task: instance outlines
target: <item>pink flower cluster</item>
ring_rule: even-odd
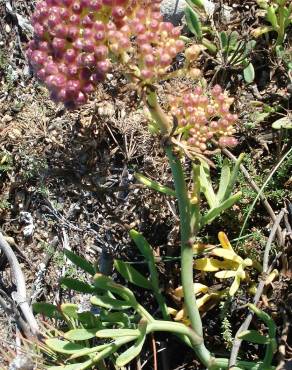
[[[139,67],[141,74],[141,78],[144,80],[155,80],[166,73],[174,58],[179,52],[183,51],[185,46],[183,41],[179,39],[181,32],[180,27],[175,27],[169,22],[163,22],[161,13],[150,8],[146,9],[140,8],[137,12],[135,18],[131,19],[125,27],[130,29],[131,35],[136,36],[136,46],[138,50],[136,63]],[[159,5],[160,1],[156,1],[156,5]]]
[[[195,87],[193,91],[179,96],[171,96],[169,100],[171,108],[172,115],[176,116],[178,121],[178,132],[181,136],[181,140],[185,142],[190,146],[195,148],[197,151],[202,152],[206,151],[208,142],[213,138],[218,140],[219,145],[223,147],[229,146],[231,147],[237,145],[237,140],[232,136],[236,131],[234,127],[235,123],[238,119],[237,115],[230,113],[230,106],[233,102],[233,98],[227,96],[219,85],[215,85],[208,95],[201,87]]]
[[[160,0],[146,0],[142,1],[132,0],[45,0],[39,2],[33,15],[32,22],[34,29],[34,39],[29,44],[27,54],[30,62],[37,76],[48,88],[51,93],[51,98],[56,101],[65,103],[66,107],[75,107],[84,104],[87,100],[89,94],[94,91],[98,82],[102,81],[111,67],[110,57],[124,61],[128,67],[134,65],[137,77],[143,80],[149,80],[159,77],[167,71],[177,53],[183,50],[185,44],[179,39],[180,29],[167,22],[163,22],[160,12]]]

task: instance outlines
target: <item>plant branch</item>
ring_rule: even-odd
[[[190,244],[191,234],[191,216],[189,198],[188,200],[187,186],[185,181],[183,169],[180,160],[172,152],[172,145],[166,145],[165,150],[172,171],[176,194],[178,200],[178,204],[180,217],[181,249],[181,272],[182,284],[184,292],[186,311],[191,322],[191,326],[194,331],[199,337],[203,337],[202,323],[196,301],[194,290],[189,288],[193,286],[193,252]],[[163,111],[159,104],[155,90],[148,89],[147,94],[147,105],[152,117],[158,126],[162,135],[169,135],[171,131],[171,126],[169,118]],[[193,347],[198,357],[203,364],[204,364],[207,368],[213,359],[203,342],[194,346]]]
[[[39,328],[36,320],[28,303],[26,292],[25,280],[19,263],[15,254],[10,246],[6,241],[1,232],[0,233],[0,248],[6,257],[10,265],[11,270],[15,278],[16,292],[13,292],[13,298],[19,306],[23,314],[26,321],[30,328],[32,334],[35,335],[39,332]]]
[[[169,332],[187,336],[190,340],[194,348],[195,347],[200,346],[203,342],[203,338],[197,335],[196,332],[187,326],[183,324],[175,322],[164,321],[160,320],[156,320],[153,322],[148,324],[147,327],[147,333],[149,333],[157,331]]]
[[[18,326],[26,336],[30,336],[31,333],[27,324],[22,318],[13,301],[13,300],[6,296],[5,292],[4,292],[0,290],[0,301],[0,305],[4,311],[9,316],[13,318]],[[1,295],[4,295],[5,293],[5,295],[6,300],[2,297]],[[5,302],[8,301],[9,305]]]
[[[203,337],[202,321],[200,316],[194,291],[191,287],[193,286],[193,251],[190,242],[192,236],[191,233],[191,217],[190,206],[184,174],[179,158],[172,153],[172,146],[167,146],[165,149],[169,162],[172,171],[176,194],[178,200],[178,204],[180,217],[181,249],[181,277],[184,295],[184,300],[187,313],[190,320],[192,329],[200,336]],[[212,360],[210,352],[208,351],[203,342],[200,344],[195,346],[194,349],[199,358],[207,368]],[[195,234],[198,230],[194,230]]]
[[[242,340],[238,338],[241,332],[247,330],[251,322],[253,316],[253,312],[250,312],[238,330],[236,334],[230,356],[229,365],[229,369],[234,369],[234,366],[236,366],[236,361],[241,344]],[[263,274],[268,275],[271,268],[268,268],[268,264],[269,254],[271,247],[271,245],[275,237],[276,232],[285,213],[285,209],[282,209],[278,216],[277,216],[269,236],[265,249],[264,253],[263,266]],[[254,306],[258,303],[265,285],[265,279],[261,279],[259,283],[253,302]]]
[[[163,111],[158,102],[158,100],[156,92],[153,88],[149,87],[147,91],[146,102],[146,104],[151,115],[153,119],[158,126],[160,130],[162,135],[166,135],[170,133],[171,131],[171,125],[170,121],[168,117]]]

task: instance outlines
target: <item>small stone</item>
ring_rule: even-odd
[[[179,24],[184,14],[184,9],[186,5],[185,1],[183,0],[163,0],[161,6],[161,11],[165,18],[165,19],[170,21],[175,24]]]

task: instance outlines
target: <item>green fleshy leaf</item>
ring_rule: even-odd
[[[129,326],[130,324],[130,319],[129,315],[122,312],[114,312],[102,311],[100,314],[100,318],[101,322],[106,323],[104,322],[114,323],[123,327]]]
[[[85,312],[80,312],[76,315],[78,315],[78,321],[83,324],[82,325],[84,328],[89,329],[97,327],[100,325],[100,321],[98,317],[95,316],[92,312],[88,311],[83,311]]]
[[[82,341],[90,339],[95,337],[98,330],[100,330],[101,326],[101,324],[99,327],[88,329],[83,328],[81,329],[73,329],[69,331],[64,334],[64,338],[71,341]]]
[[[89,274],[93,276],[96,272],[94,266],[89,262],[85,259],[77,255],[71,251],[65,248],[64,253],[69,260],[84,271],[89,273]]]
[[[129,305],[129,302],[122,300],[114,299],[107,296],[94,296],[90,298],[91,303],[94,305],[102,307],[107,309],[120,310],[124,310],[128,309],[132,307],[130,303]]]
[[[147,322],[141,322],[138,329],[139,333],[140,333],[138,338],[134,345],[129,348],[118,357],[116,361],[116,365],[120,367],[124,366],[134,359],[134,358],[138,356],[141,351],[146,338],[146,336]]]
[[[259,344],[268,344],[270,340],[268,337],[261,334],[258,331],[254,330],[246,330],[242,332],[241,332],[238,338],[252,343]]]
[[[244,157],[244,155],[242,152],[238,157],[234,166],[231,172],[230,179],[224,195],[220,202],[225,201],[231,196],[231,195],[237,179],[239,170]]]
[[[217,207],[211,209],[207,214],[202,217],[202,225],[208,224],[221,214],[222,212],[231,207],[241,198],[242,193],[240,192],[239,192],[234,195],[230,197],[222,203]]]
[[[117,351],[121,345],[129,342],[133,340],[133,337],[124,337],[119,339],[118,339],[114,342],[109,344],[109,346],[95,356],[93,360],[95,364],[96,363],[99,362],[104,359],[108,357],[112,354],[117,352]]]
[[[93,353],[97,353],[101,351],[102,351],[107,348],[111,345],[110,343],[106,343],[106,344],[99,345],[95,347],[87,348],[84,349],[79,351],[74,354],[72,354],[69,358],[69,360],[72,360],[81,357],[93,354]]]
[[[204,36],[201,41],[202,45],[206,47],[209,53],[213,55],[216,55],[217,51],[217,49],[216,45],[206,38]]]
[[[219,205],[223,199],[227,189],[230,179],[230,169],[227,158],[225,159],[222,166],[220,180],[219,187],[218,191],[216,195]]]
[[[88,368],[88,366],[93,362],[90,360],[87,361],[82,363],[79,363],[67,365],[56,366],[48,367],[49,370],[84,370]]]
[[[45,340],[45,344],[52,350],[59,353],[68,354],[74,354],[81,350],[87,349],[86,348],[86,347],[82,345],[68,341],[62,340],[55,338],[50,338]]]
[[[117,295],[126,301],[133,307],[137,305],[137,302],[135,297],[132,291],[124,286],[120,284],[115,283],[110,277],[97,273],[94,277],[94,283],[95,287]]]
[[[37,303],[33,303],[33,310],[35,314],[42,314],[47,317],[50,318],[62,319],[62,316],[59,311],[56,305],[51,304],[46,302],[35,302]]]
[[[61,284],[65,286],[69,289],[70,289],[83,293],[93,293],[95,290],[93,286],[89,284],[84,282],[77,279],[64,277],[64,278],[61,279]]]
[[[134,174],[135,178],[141,183],[147,187],[162,193],[167,195],[174,196],[176,195],[175,191],[172,189],[166,186],[162,185],[157,182],[152,180],[141,174],[137,173]]]
[[[274,320],[266,313],[254,305],[255,304],[248,303],[247,306],[264,322],[268,327],[269,332],[269,336],[270,338],[274,338],[276,335],[276,326]]]
[[[133,284],[145,289],[152,289],[152,286],[149,280],[148,280],[133,267],[125,262],[121,260],[114,260],[114,265],[118,272],[122,275],[125,280]]]
[[[210,176],[210,172],[209,165],[205,162],[201,161],[200,170],[200,174],[199,178],[200,182],[200,187],[206,198],[210,207],[210,208],[214,208],[218,206],[218,202],[215,193],[213,189],[211,180]]]
[[[228,51],[236,50],[238,46],[239,40],[238,42],[239,34],[237,31],[232,31],[228,36],[229,40],[229,44],[228,49],[229,49]]]
[[[255,77],[255,73],[254,68],[252,63],[251,62],[246,66],[243,71],[244,79],[246,83],[251,83],[253,82]]]
[[[185,9],[185,14],[187,25],[190,31],[200,40],[202,39],[202,26],[198,15],[191,7],[187,6]]]
[[[220,32],[220,39],[222,50],[226,51],[225,49],[227,48],[228,44],[228,36],[226,32],[224,31],[222,32]]]
[[[274,30],[278,30],[279,28],[279,26],[277,18],[276,11],[273,5],[272,5],[267,8],[267,12],[266,17],[267,21],[269,21],[274,29]]]
[[[97,332],[96,335],[99,338],[112,338],[129,337],[137,337],[140,335],[140,331],[137,329],[102,329]]]
[[[134,241],[140,252],[148,262],[154,259],[152,249],[150,245],[147,241],[142,234],[137,231],[133,229],[129,231],[129,233],[132,240]]]
[[[78,312],[77,314],[78,309],[78,305],[69,303],[65,303],[61,305],[60,308],[63,314],[70,318],[77,319],[78,319]]]

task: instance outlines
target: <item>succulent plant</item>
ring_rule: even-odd
[[[34,30],[34,38],[29,44],[27,54],[31,65],[38,79],[45,84],[51,93],[51,97],[54,101],[63,102],[69,109],[83,104],[87,101],[88,95],[94,91],[97,84],[103,80],[111,68],[112,61],[118,60],[140,80],[150,82],[165,74],[176,54],[184,49],[184,42],[179,39],[180,33],[180,28],[174,27],[171,23],[163,21],[160,11],[160,0],[153,1],[147,0],[139,3],[134,0],[47,0],[37,3],[32,19]]]
[[[202,152],[206,151],[208,142],[213,138],[219,138],[219,146],[236,146],[237,140],[232,136],[235,132],[234,124],[237,120],[237,115],[230,113],[230,106],[234,99],[227,96],[219,85],[215,85],[209,94],[197,85],[192,91],[178,96],[172,96],[169,98],[172,114],[178,118],[178,132],[187,145],[195,147],[197,151]]]

